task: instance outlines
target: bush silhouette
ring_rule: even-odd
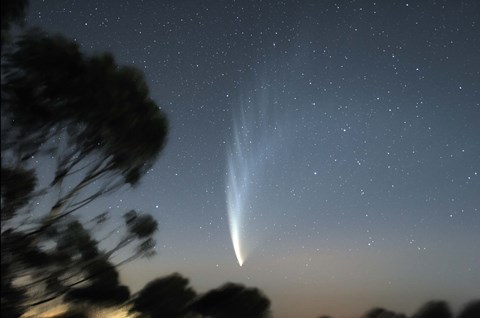
[[[457,318],[479,318],[480,316],[480,300],[475,300],[466,304],[459,314]]]

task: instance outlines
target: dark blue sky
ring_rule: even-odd
[[[314,317],[323,313],[345,318],[376,305],[410,313],[428,299],[445,299],[457,306],[480,294],[480,253],[475,245],[480,239],[480,1],[189,1],[31,1],[28,23],[74,38],[87,53],[111,51],[119,63],[133,65],[144,70],[153,98],[170,117],[171,132],[165,152],[138,189],[121,193],[94,205],[91,209],[110,207],[121,212],[132,207],[155,214],[160,224],[156,259],[130,265],[123,270],[123,278],[135,291],[154,278],[177,270],[188,277],[199,292],[232,280],[261,288],[271,298],[275,317]],[[244,173],[248,195],[243,196],[243,223],[239,229],[246,261],[240,268],[234,255],[229,226],[227,199],[228,174],[233,170]],[[226,165],[230,156],[234,166]],[[235,134],[243,137],[235,143]]]

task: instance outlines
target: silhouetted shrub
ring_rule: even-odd
[[[453,318],[452,314],[448,305],[445,301],[431,301],[429,302],[428,302],[419,309],[412,317],[413,318]]]
[[[479,318],[480,316],[480,300],[475,300],[466,304],[458,316],[458,318]]]
[[[405,318],[407,317],[403,314],[397,313],[381,308],[373,308],[363,315],[363,318]]]
[[[211,290],[199,298],[191,307],[193,311],[206,317],[219,318],[263,318],[270,317],[270,301],[258,288],[247,288],[243,285],[231,283],[227,283],[219,288]]]

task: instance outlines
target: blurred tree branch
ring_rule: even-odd
[[[2,121],[1,194],[2,242],[2,316],[18,317],[28,309],[61,297],[70,302],[90,302],[112,304],[124,301],[129,297],[128,288],[120,284],[115,267],[133,259],[153,255],[155,243],[153,235],[157,229],[157,222],[151,216],[130,211],[124,215],[124,226],[116,228],[98,242],[91,230],[101,225],[106,226],[108,213],[101,213],[90,222],[82,222],[80,217],[89,204],[127,185],[135,186],[156,160],[165,145],[168,128],[166,116],[150,98],[143,74],[134,68],[118,66],[110,54],[89,57],[80,52],[78,45],[60,36],[53,36],[38,30],[29,30],[14,41],[6,52],[2,49],[2,100],[1,109]],[[113,264],[112,259],[117,252],[132,247],[131,255]],[[42,170],[50,160],[54,162],[55,169],[52,178]],[[2,36],[10,27],[10,22],[4,26],[2,0]],[[111,241],[116,234],[120,235],[116,244]],[[111,247],[101,249],[99,243]],[[117,233],[122,227],[124,235]]]

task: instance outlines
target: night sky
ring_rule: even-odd
[[[153,278],[177,271],[189,278],[199,293],[231,281],[261,288],[271,299],[275,318],[304,318],[327,314],[337,317],[351,317],[377,305],[410,314],[428,299],[445,299],[455,308],[480,294],[480,58],[480,0],[364,1],[31,1],[27,22],[76,40],[86,53],[112,52],[119,63],[133,65],[144,71],[152,97],[168,115],[171,127],[168,144],[160,159],[137,189],[123,191],[89,206],[91,211],[109,208],[120,214],[131,207],[154,214],[161,226],[157,236],[157,256],[151,260],[134,262],[121,269],[123,279],[135,292]],[[238,264],[231,238],[236,238],[243,266]]]

